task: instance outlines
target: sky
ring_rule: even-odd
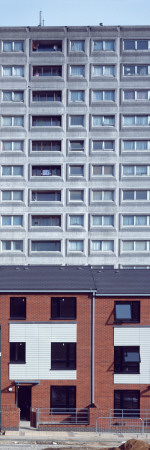
[[[101,22],[105,25],[149,25],[150,13],[150,0],[0,0],[0,26],[37,26],[39,23],[39,11],[42,10],[42,18],[43,16],[45,26],[64,26],[99,25]]]

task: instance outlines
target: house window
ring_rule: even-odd
[[[92,119],[92,123],[93,127],[106,126],[115,126],[115,116],[93,116]]]
[[[23,52],[24,50],[24,41],[3,41],[3,52]]]
[[[51,345],[51,369],[54,370],[72,370],[76,369],[76,343],[69,343],[63,342],[65,343],[56,342],[58,343],[52,342]]]
[[[113,65],[105,65],[107,66],[99,65],[93,65],[92,68],[92,73],[93,77],[114,77],[115,75],[115,66]]]
[[[150,66],[146,65],[124,65],[123,68],[123,75],[126,76],[148,76],[150,71]]]
[[[41,76],[48,77],[61,77],[62,75],[62,66],[33,66],[33,77],[43,77]]]
[[[84,142],[83,140],[79,141],[78,140],[76,141],[70,141],[69,144],[69,150],[72,151],[84,151]]]
[[[2,76],[5,77],[24,77],[24,66],[3,66],[2,69]]]
[[[41,40],[43,41],[33,41],[32,44],[32,51],[35,52],[53,52],[62,51],[62,43],[63,42],[55,40],[57,41],[47,41]]]
[[[76,251],[74,252],[83,252],[83,240],[69,240],[68,243],[68,251],[72,252]]]
[[[44,167],[38,166],[32,166],[32,176],[61,176],[61,167],[59,166],[42,166]]]
[[[104,91],[100,90],[93,90],[92,93],[92,100],[93,102],[110,101],[115,101],[115,91],[113,90],[108,90]]]
[[[32,201],[36,201],[40,202],[44,201],[44,202],[48,201],[49,202],[61,201],[61,191],[32,191]]]
[[[150,119],[148,115],[143,115],[141,116],[123,116],[123,126],[131,127],[134,126],[148,126],[150,122]]]
[[[25,364],[26,362],[25,358],[26,346],[25,342],[10,342],[10,363],[17,364]]]
[[[149,46],[149,41],[147,39],[137,40],[131,40],[127,39],[126,41],[126,38],[123,42],[123,46],[124,50],[148,50]]]
[[[2,201],[23,201],[23,191],[2,191]]]
[[[60,227],[61,225],[61,216],[58,216],[51,215],[47,216],[32,216],[32,226],[36,227],[39,226],[43,227],[46,226],[56,226]]]
[[[32,119],[32,126],[34,127],[38,126],[43,127],[53,127],[58,126],[56,127],[61,127],[61,116],[33,116]]]
[[[150,146],[150,141],[123,141],[123,150],[128,151],[140,151],[145,150],[145,151],[149,150]]]
[[[85,66],[81,65],[82,66],[75,65],[71,65],[70,68],[70,76],[75,77],[84,77],[85,75]]]
[[[114,199],[114,191],[107,191],[96,190],[92,191],[92,200],[95,201],[113,201]]]
[[[2,176],[23,176],[23,166],[2,166]]]
[[[10,297],[10,319],[26,319],[26,298],[24,297]]]
[[[103,141],[97,140],[99,141],[92,141],[92,150],[95,151],[113,151],[114,149],[114,143],[115,145],[114,141]]]
[[[62,414],[68,412],[69,414],[69,410],[75,409],[76,407],[76,386],[51,386],[51,397],[50,401],[51,409],[53,409],[53,412],[56,413]]]
[[[70,91],[70,101],[73,102],[84,102],[85,98],[84,99],[85,95],[85,94],[83,90],[78,91],[74,90]]]
[[[83,227],[84,220],[84,216],[82,215],[71,215],[69,216],[70,224],[69,222],[70,226],[79,226]]]
[[[32,151],[39,151],[43,152],[48,151],[61,151],[61,141],[32,141]]]
[[[23,241],[21,240],[12,241],[10,240],[2,240],[2,251],[6,251],[7,253],[7,251],[16,252],[23,252]]]
[[[55,241],[32,241],[31,244],[31,251],[36,252],[60,252],[61,250],[61,241],[57,241],[59,240]]]
[[[137,252],[145,252],[145,251],[149,252],[150,250],[150,241],[142,240],[136,241],[130,240],[132,241],[122,241],[122,251],[124,252],[128,252],[132,251]]]
[[[115,390],[114,393],[114,401],[115,417],[122,417],[122,413],[124,417],[140,417],[140,391],[138,390]]]
[[[23,141],[2,141],[2,150],[5,151],[23,151],[24,143]]]
[[[11,216],[7,215],[7,216],[2,215],[2,226],[23,226],[23,216],[19,215]]]
[[[24,100],[24,91],[2,91],[3,101],[6,102],[23,102]]]
[[[32,94],[32,98],[33,102],[60,102],[61,100],[61,91],[33,91]]]
[[[75,166],[70,166],[70,176],[82,176],[83,178],[84,170],[84,166],[74,165]]]
[[[134,165],[129,166],[123,165],[123,176],[139,176],[148,175],[149,173],[149,166],[145,165],[132,166]]]
[[[84,116],[82,115],[78,115],[80,116],[70,116],[70,126],[81,127],[85,126],[84,125]]]
[[[91,241],[91,250],[95,252],[99,251],[104,252],[113,252],[114,250],[114,241],[109,241],[93,240],[95,241]]]
[[[136,215],[138,216],[130,215],[123,215],[122,218],[123,226],[145,226],[149,225],[149,216],[143,215]]]
[[[9,116],[3,116],[2,119],[2,126],[11,127],[23,127],[24,125],[24,117],[22,116],[13,116],[15,117]]]
[[[132,191],[128,190],[123,190],[123,200],[127,201],[134,200],[134,201],[139,200],[148,200],[149,198],[149,191],[142,190],[144,191],[136,190],[138,191],[130,190]]]
[[[92,226],[98,226],[96,227],[103,226],[105,227],[110,226],[114,226],[114,216],[112,215],[108,215],[104,216],[100,215],[93,215],[92,218]]]
[[[70,201],[83,201],[83,190],[72,190],[69,192],[70,196]]]
[[[103,51],[101,50],[108,51],[114,51],[115,49],[115,41],[113,40],[94,40],[93,43],[93,50],[96,51]]]
[[[109,176],[113,176],[114,166],[112,165],[108,165],[104,166],[100,165],[94,165],[92,166],[93,172],[93,176],[103,176],[107,175]]]
[[[80,52],[85,50],[85,42],[84,40],[80,40],[76,41],[77,40],[71,40],[70,43],[70,50],[74,52]]]
[[[124,100],[128,101],[132,100],[137,101],[137,100],[141,101],[145,101],[150,99],[150,91],[146,90],[142,90],[144,89],[140,90],[124,90],[123,94],[124,96]]]
[[[51,300],[51,318],[54,319],[76,319],[76,298],[74,297],[52,297]]]
[[[138,301],[131,301],[123,302],[116,301],[114,305],[114,318],[115,322],[127,322],[136,323],[140,322],[140,302]]]
[[[135,374],[140,373],[140,354],[139,352],[140,350],[138,346],[134,347],[130,346],[115,346],[114,349],[114,373],[118,373]]]

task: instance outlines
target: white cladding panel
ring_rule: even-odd
[[[77,334],[77,328],[76,324],[45,324],[41,323],[31,324],[18,324],[14,323],[9,325],[9,342],[26,342],[26,364],[9,364],[9,379],[30,380],[38,380],[43,379],[47,380],[56,379],[69,380],[76,379],[76,370],[51,370],[51,342],[76,342]]]
[[[140,346],[140,360],[141,358],[140,367],[140,374],[114,374],[114,384],[150,384],[150,327],[137,327],[139,326],[133,327],[131,326],[127,327],[119,326],[114,328],[114,346]]]

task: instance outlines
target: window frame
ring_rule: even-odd
[[[114,413],[115,417],[140,417],[140,390],[114,390]],[[124,404],[125,398],[124,400],[125,393],[127,397],[128,396],[132,394],[134,398],[136,395],[137,397],[138,408],[124,408]],[[117,394],[121,395],[120,396],[119,403],[120,403],[119,408],[116,408],[118,401],[116,398]]]
[[[69,385],[70,386],[64,385],[60,385],[62,386],[56,385],[56,386],[54,385],[50,387],[50,408],[53,412],[55,414],[65,414],[70,412],[68,411],[75,411],[76,407],[76,387],[74,384],[73,386]],[[57,396],[60,398],[60,391],[66,392],[66,398],[65,407],[62,408],[62,404],[59,404],[53,403],[53,390],[57,390],[58,392]],[[70,401],[70,394],[71,390],[72,390],[74,398],[72,404]],[[55,396],[56,398],[56,394],[54,394]]]
[[[26,297],[10,297],[10,320],[25,320],[26,318]],[[19,301],[20,302],[19,309],[18,307]],[[20,305],[22,306],[23,303],[23,307],[21,309]],[[18,313],[15,312],[16,308],[18,312]],[[20,313],[20,310],[22,310],[22,314]]]
[[[119,345],[115,346],[114,347],[114,374],[140,374],[140,361],[141,363],[140,356],[140,347],[131,345],[132,346],[127,345],[123,346],[117,346]],[[125,361],[125,358],[128,356],[124,354],[127,353],[134,353],[139,355],[135,361],[133,356],[129,358],[129,361]],[[131,359],[130,361],[130,358],[133,358],[133,360]]]
[[[65,297],[51,297],[51,319],[55,319],[59,320],[63,319],[70,320],[76,320],[77,316],[77,301],[76,297],[67,297],[63,296]],[[63,309],[62,305],[66,302],[67,305],[67,302],[72,303],[71,305],[71,309],[72,313],[68,315],[64,314],[63,313]],[[67,312],[68,314],[69,309],[70,308],[66,307]],[[56,303],[56,307],[55,305]],[[55,312],[56,311],[58,312]]]
[[[76,343],[74,342],[51,342],[51,370],[76,370]],[[64,359],[60,359],[59,362],[55,355],[57,355],[57,348],[58,346],[58,350],[63,356],[63,352],[62,345],[66,351],[66,355],[65,355]],[[74,358],[71,359],[71,354],[70,356],[71,350],[72,347],[72,350]]]
[[[26,342],[10,342],[10,351],[9,364],[26,364]],[[19,357],[19,346],[23,346],[23,355],[22,359],[18,359]],[[13,353],[14,351],[16,355],[16,359],[12,358],[11,353]]]

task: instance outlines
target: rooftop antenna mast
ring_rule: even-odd
[[[42,24],[42,11],[40,11],[39,14],[39,25],[41,28]]]

